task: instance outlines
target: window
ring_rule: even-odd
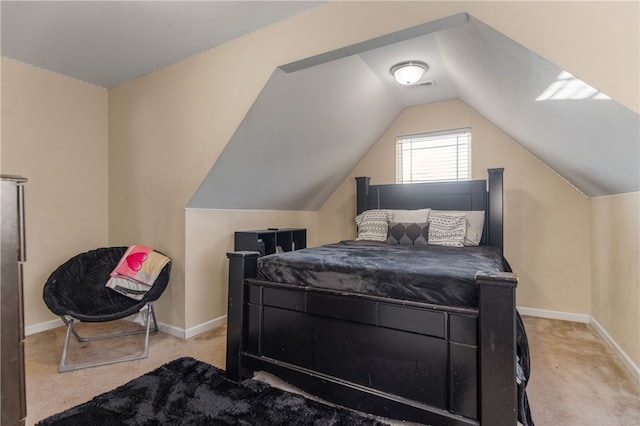
[[[397,183],[407,183],[434,181],[469,180],[471,175],[470,162],[471,128],[460,129],[399,137],[396,144],[397,160]]]

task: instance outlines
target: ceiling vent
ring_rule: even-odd
[[[425,81],[421,81],[417,83],[411,85],[405,86],[406,91],[407,90],[413,90],[435,86],[436,84],[435,80],[429,80]]]

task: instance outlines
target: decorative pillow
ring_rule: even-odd
[[[463,247],[466,234],[466,220],[464,215],[458,216],[439,214],[435,214],[431,213],[429,218],[428,237],[428,244],[433,245],[448,246]]]
[[[403,223],[391,222],[389,225],[389,235],[386,241],[387,244],[394,245],[428,245],[428,233],[429,223]]]
[[[384,242],[387,240],[388,226],[388,214],[386,210],[366,210],[355,218],[356,223],[358,226],[358,231],[357,240],[361,240],[380,241]]]
[[[391,210],[379,209],[370,209],[372,210],[367,210],[360,214],[361,215],[356,216],[355,220],[357,225],[360,226],[365,216],[365,212],[367,215],[380,214],[387,214],[387,218],[390,222],[392,218],[392,212]]]
[[[433,210],[433,214],[441,214],[455,216],[464,215],[466,219],[466,236],[464,242],[464,246],[478,246],[482,238],[483,231],[485,220],[485,211],[441,211]]]
[[[429,207],[424,209],[410,210],[390,210],[390,216],[389,220],[398,223],[424,223],[428,221],[428,217],[430,213],[431,209]]]

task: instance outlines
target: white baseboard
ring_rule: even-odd
[[[583,323],[590,323],[591,315],[548,310],[535,308],[522,307],[518,306],[517,309],[520,313],[522,315],[561,320]]]
[[[629,371],[635,379],[636,381],[640,382],[640,369],[631,359],[624,351],[606,331],[602,326],[595,318],[591,317],[591,321],[590,323],[603,340],[612,348],[614,352]]]
[[[167,324],[159,323],[158,326],[161,331],[179,338],[183,339],[187,339],[195,336],[215,328],[225,325],[227,321],[227,316],[225,315],[220,317],[219,317],[188,329],[184,329],[172,326]]]
[[[226,324],[227,320],[227,316],[225,315],[190,328],[185,330],[185,329],[159,322],[158,325],[159,330],[163,332],[182,339],[186,339],[197,335]],[[25,334],[26,336],[63,326],[65,325],[61,319],[57,319],[25,327]],[[131,321],[135,320],[135,315],[124,319]]]
[[[185,339],[185,330],[182,328],[177,327],[167,324],[159,322],[158,325],[159,330],[164,333],[168,334],[181,339]]]
[[[190,329],[185,330],[185,338],[189,338],[221,326],[226,325],[227,321],[227,315],[222,316],[201,324],[197,326],[189,328]]]
[[[57,319],[25,327],[25,336],[27,336],[38,333],[44,331],[56,328],[64,325],[63,321],[59,318]]]
[[[521,315],[525,315],[544,318],[562,320],[590,324],[621,361],[637,382],[640,382],[640,369],[606,331],[598,321],[590,315],[571,313],[524,307],[517,308]]]

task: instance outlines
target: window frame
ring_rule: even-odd
[[[432,182],[461,181],[470,180],[472,175],[471,164],[472,132],[470,127],[461,128],[400,136],[396,137],[396,183],[401,184],[411,183]],[[450,161],[455,164],[449,167],[445,166],[434,176],[420,176],[420,166],[413,164],[415,155],[421,149],[436,154],[441,159],[425,158],[415,160],[423,162],[423,170],[427,168],[426,162]],[[408,174],[405,169],[407,160],[410,164]],[[446,140],[455,137],[455,141],[447,144]],[[401,153],[409,153],[409,160],[404,157]],[[455,155],[450,153],[451,148],[455,148]],[[416,147],[417,144],[428,145],[421,147]],[[467,147],[465,151],[460,151],[461,147]],[[442,146],[428,146],[431,143]]]

